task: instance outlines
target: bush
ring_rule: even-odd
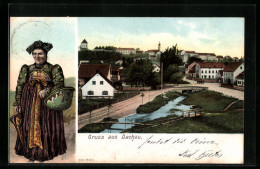
[[[178,97],[180,95],[174,92],[168,92],[165,94],[166,98],[165,98],[161,95],[156,96],[154,100],[143,105],[141,105],[137,108],[136,113],[151,113],[157,110],[168,103],[168,101],[172,100]]]

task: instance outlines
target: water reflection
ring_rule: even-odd
[[[179,97],[171,101],[170,101],[165,105],[156,111],[152,112],[154,113],[144,114],[137,114],[129,115],[129,116],[118,119],[119,122],[124,123],[140,123],[153,120],[158,118],[165,117],[169,115],[176,115],[181,116],[182,114],[181,110],[182,110],[186,111],[191,109],[191,106],[179,104],[179,102],[180,102],[185,99],[185,96],[179,96]],[[100,133],[119,133],[123,130],[127,129],[135,125],[131,124],[113,124],[111,127],[111,129],[106,129]],[[174,111],[169,111],[172,109],[177,109]]]

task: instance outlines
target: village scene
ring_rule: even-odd
[[[122,45],[119,46],[111,44],[106,45],[99,43],[92,44],[88,37],[85,37],[80,40],[78,51],[78,132],[81,133],[243,133],[244,99],[244,72],[245,68],[243,55],[232,56],[218,53],[213,51],[205,52],[192,48],[184,48],[180,47],[182,42],[176,42],[170,45],[164,43],[164,41],[158,38],[157,41],[151,42],[149,48],[144,49],[141,45],[137,47]]]

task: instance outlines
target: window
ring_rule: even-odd
[[[242,66],[239,68],[242,69]]]
[[[214,73],[214,70],[211,72]]]
[[[205,70],[205,73],[207,73],[207,70]]]
[[[210,80],[210,76],[209,74],[209,78]]]
[[[108,91],[102,91],[102,95],[108,95]]]
[[[203,70],[200,72],[203,73]]]
[[[211,73],[210,69],[209,72],[210,73]]]
[[[103,81],[100,81],[100,85],[103,85]]]
[[[96,81],[92,81],[92,85],[96,85]]]
[[[88,91],[88,95],[94,95],[94,92],[92,91]]]

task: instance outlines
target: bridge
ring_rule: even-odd
[[[186,85],[188,86],[175,86],[173,89],[173,91],[175,91],[182,94],[188,94],[196,92],[208,90],[208,87],[198,86],[190,86]]]

